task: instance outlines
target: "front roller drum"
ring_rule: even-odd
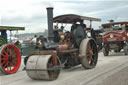
[[[9,74],[16,73],[20,66],[21,62],[21,55],[19,50],[15,45],[9,44],[4,44],[6,45],[2,45],[0,49],[0,71],[4,73],[5,74]]]
[[[33,55],[31,56],[30,56],[27,62],[26,67],[26,72],[28,76],[32,79],[39,80],[54,80],[58,78],[60,71],[60,69],[51,69],[53,70],[49,69],[55,67],[53,64],[52,56],[50,55]],[[57,65],[55,66],[59,66],[60,64],[58,59],[57,61]]]

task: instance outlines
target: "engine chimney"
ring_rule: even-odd
[[[47,10],[47,15],[48,27],[48,37],[50,38],[54,37],[53,30],[53,7],[48,7]]]

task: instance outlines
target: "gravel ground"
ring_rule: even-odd
[[[96,85],[128,85],[128,67],[127,67],[123,69],[118,72],[115,73],[105,79],[99,84]]]
[[[60,74],[57,80],[52,81],[34,80],[30,79],[27,75],[25,71],[22,71],[23,67],[24,67],[23,60],[22,58],[22,63],[20,68],[17,73],[9,75],[5,75],[0,72],[0,85],[128,85],[128,75],[127,77],[128,71],[128,56],[125,56],[124,53],[111,53],[109,56],[105,57],[104,58],[103,53],[99,53],[99,56],[97,66],[93,69],[88,70],[83,68],[81,65],[74,67],[70,69],[62,69]]]

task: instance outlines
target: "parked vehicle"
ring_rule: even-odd
[[[10,32],[14,31],[23,30],[26,28],[22,27],[18,27],[6,26],[0,26],[0,33],[1,31],[0,40],[0,71],[5,74],[11,74],[17,72],[18,69],[21,63],[21,55],[20,51],[21,45],[19,41],[18,40],[14,43],[9,42],[7,36],[7,31],[12,31]],[[10,36],[10,40],[11,42],[11,38]]]
[[[108,56],[109,55],[109,51],[112,50],[114,50],[114,52],[119,52],[123,49],[124,50],[124,54],[127,55],[128,55],[128,22],[109,22],[111,23],[102,24],[103,30],[103,45],[104,43],[103,50],[104,56]]]

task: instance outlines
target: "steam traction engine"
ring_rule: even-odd
[[[127,55],[128,55],[128,22],[112,22],[110,23],[102,24],[103,32],[103,44],[104,42],[103,50],[104,56],[108,56],[109,55],[109,51],[114,50],[116,52],[120,52],[122,48],[124,50],[124,54]]]
[[[11,74],[17,72],[17,70],[18,70],[21,63],[21,56],[20,52],[19,48],[20,50],[19,41],[17,41],[14,43],[8,41],[7,34],[7,30],[11,32],[13,31],[24,30],[24,27],[19,27],[5,26],[0,26],[0,33],[1,31],[0,40],[0,71],[5,74]],[[11,36],[10,39],[11,41]]]
[[[27,73],[28,76],[33,79],[51,80],[55,80],[58,76],[62,67],[65,68],[70,68],[77,65],[82,64],[83,67],[87,69],[91,69],[95,67],[97,63],[98,55],[97,49],[97,45],[92,37],[89,38],[86,32],[86,31],[90,30],[91,33],[91,28],[87,28],[85,24],[84,25],[83,20],[96,21],[100,21],[100,19],[95,18],[87,17],[71,14],[63,15],[53,18],[53,8],[47,8],[48,14],[48,38],[41,36],[37,39],[37,44],[36,48],[37,48],[40,50],[38,51],[33,52],[23,60],[26,66],[25,69]],[[65,31],[66,24],[70,24],[72,25],[70,31]],[[53,22],[56,23],[56,24],[53,30]],[[60,28],[58,24],[62,24],[61,25]],[[90,25],[91,27],[91,24]]]

